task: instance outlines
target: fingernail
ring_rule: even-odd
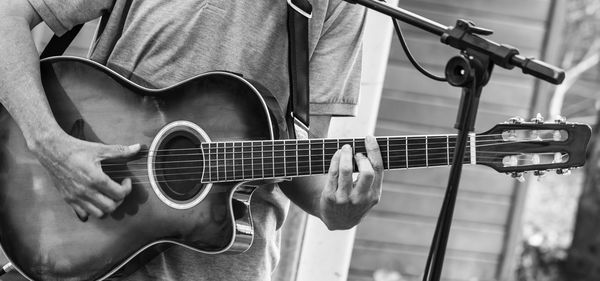
[[[85,222],[86,222],[88,218],[87,217],[83,217],[78,214],[77,212],[76,214],[80,221]]]
[[[133,144],[135,145],[130,145],[128,148],[131,150],[139,150],[140,148],[140,144]]]
[[[368,135],[367,135],[365,139],[366,142],[370,144],[372,144],[376,142],[376,140],[374,136]]]
[[[356,153],[355,157],[358,158],[365,158],[364,154],[360,153]]]
[[[342,149],[347,151],[351,150],[351,146],[349,144],[345,144],[342,148]]]

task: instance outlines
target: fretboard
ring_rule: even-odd
[[[203,158],[203,173],[202,182],[214,182],[243,181],[287,177],[294,177],[323,174],[328,172],[330,162],[335,152],[346,144],[351,146],[354,154],[359,152],[367,155],[363,137],[353,139],[326,139],[286,140],[219,142],[202,143],[201,147]],[[420,168],[451,165],[456,141],[456,135],[392,137],[380,137],[376,138],[380,148],[383,162],[383,168],[387,170]],[[468,164],[470,157],[470,146],[468,143],[463,162]],[[356,162],[353,171],[357,171]]]

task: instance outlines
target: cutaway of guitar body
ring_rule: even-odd
[[[45,169],[28,150],[21,132],[5,110],[0,114],[0,242],[6,255],[23,275],[34,280],[89,280],[104,279],[112,275],[125,275],[144,262],[135,259],[150,258],[168,244],[174,243],[203,253],[243,252],[251,245],[253,234],[249,205],[254,186],[243,182],[216,184],[200,184],[201,171],[194,171],[199,177],[184,180],[196,182],[187,186],[175,184],[173,178],[163,175],[162,180],[173,181],[174,193],[189,191],[191,198],[205,191],[202,200],[185,208],[174,208],[161,201],[151,185],[147,168],[148,148],[159,131],[167,124],[181,120],[194,123],[209,136],[211,141],[239,140],[271,140],[278,134],[265,101],[251,83],[234,74],[223,72],[206,73],[166,89],[151,90],[136,85],[102,66],[84,59],[58,57],[44,60],[41,64],[44,86],[52,111],[63,130],[80,139],[109,144],[142,144],[147,147],[137,158],[124,162],[103,164],[104,171],[117,181],[129,176],[133,181],[132,191],[116,211],[101,219],[90,218],[87,222],[81,222],[62,198]],[[173,145],[189,145],[185,141]]]

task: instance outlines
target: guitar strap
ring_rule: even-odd
[[[308,30],[309,26],[308,22],[312,15],[312,6],[308,0],[287,0],[288,6],[288,21],[289,63],[290,95],[288,105],[288,128],[292,138],[297,138],[304,139],[308,138],[309,124],[309,61]]]
[[[290,93],[286,117],[291,138],[308,138],[309,120],[309,79],[308,22],[312,15],[312,6],[308,0],[287,0],[287,16],[288,42],[289,48],[288,53]],[[72,42],[83,26],[83,23],[72,28],[71,30],[59,37],[55,33],[40,55],[41,59],[49,57],[62,55]]]

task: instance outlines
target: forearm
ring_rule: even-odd
[[[40,20],[33,11],[33,15],[30,6],[20,7],[19,5],[29,5],[19,1],[19,3],[0,3],[0,53],[4,55],[0,63],[0,101],[19,126],[24,135],[29,147],[36,147],[38,141],[52,134],[56,134],[60,132],[59,128],[52,114],[42,87],[40,76],[38,53],[32,38],[31,30]]]

